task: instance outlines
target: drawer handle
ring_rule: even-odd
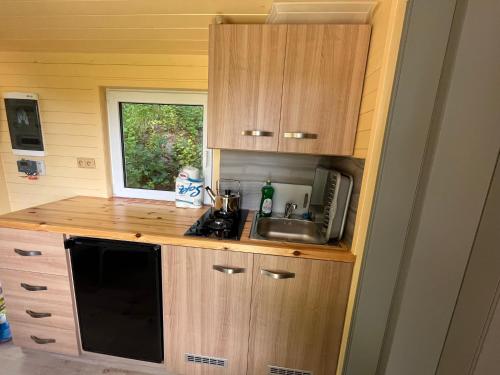
[[[43,313],[35,312],[31,310],[26,310],[26,312],[30,317],[35,318],[45,318],[50,317],[53,315],[50,313]]]
[[[26,290],[29,291],[44,291],[48,289],[46,286],[35,286],[24,283],[21,283],[20,286]]]
[[[264,137],[271,137],[273,136],[273,132],[268,131],[254,130],[246,130],[241,132],[241,135],[245,136]]]
[[[39,251],[31,250],[29,251],[15,248],[14,251],[17,254],[21,256],[41,256],[43,252]]]
[[[283,271],[274,271],[263,269],[261,269],[261,274],[278,280],[281,279],[286,279],[295,278],[295,273]]]
[[[49,339],[45,339],[37,337],[38,336],[31,335],[30,337],[35,343],[40,344],[47,344],[56,343],[56,340],[51,338]]]
[[[243,273],[245,272],[245,268],[233,267],[218,265],[213,265],[213,269],[219,272],[221,272],[227,274],[234,274]]]
[[[317,134],[310,133],[296,132],[285,132],[284,134],[284,138],[303,139],[316,139],[318,138]]]

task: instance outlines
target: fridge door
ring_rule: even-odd
[[[161,285],[161,247],[156,245],[85,238],[70,239],[69,244],[80,330],[83,350],[103,354],[159,363],[163,362],[163,335]]]

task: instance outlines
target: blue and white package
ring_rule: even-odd
[[[203,203],[203,179],[195,179],[189,178],[177,177],[176,182],[175,199],[176,207],[187,208],[198,208],[202,207]]]

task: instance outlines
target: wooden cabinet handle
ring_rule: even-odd
[[[284,136],[284,138],[303,139],[316,139],[318,138],[317,134],[310,133],[296,132],[285,132],[283,136]]]
[[[29,284],[23,283],[21,283],[20,286],[26,290],[29,291],[44,291],[48,289],[46,286],[34,286]]]
[[[254,130],[246,130],[241,132],[241,135],[245,136],[264,137],[271,137],[273,136],[273,132],[268,131]]]
[[[36,337],[38,336],[31,335],[30,337],[35,343],[40,344],[45,344],[56,343],[56,340],[51,338],[47,339]]]
[[[295,273],[283,271],[273,271],[265,269],[261,269],[261,274],[277,280],[282,279],[286,279],[295,278]]]
[[[31,251],[19,249],[15,248],[14,251],[17,254],[21,256],[41,256],[43,252],[39,251],[29,250]]]
[[[213,265],[213,267],[212,268],[217,271],[220,272],[227,274],[234,274],[243,273],[245,272],[245,268],[233,267],[218,265]]]
[[[43,313],[35,312],[31,310],[26,310],[26,312],[30,317],[35,318],[45,318],[50,317],[53,315],[50,313]]]

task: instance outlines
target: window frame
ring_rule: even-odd
[[[202,157],[204,184],[210,186],[212,181],[212,150],[207,148],[207,102],[208,96],[207,92],[179,91],[115,89],[106,89],[106,95],[108,118],[109,152],[113,195],[120,197],[150,199],[170,201],[175,201],[175,191],[165,191],[131,188],[125,187],[125,176],[123,158],[123,144],[121,123],[120,106],[120,102],[143,104],[160,104],[203,105],[203,153]]]

